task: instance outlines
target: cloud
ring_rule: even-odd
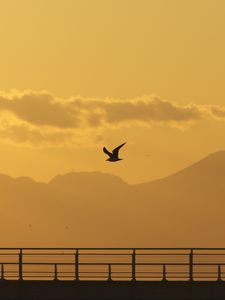
[[[225,120],[225,108],[213,105],[199,105],[195,104],[181,105],[162,99],[157,96],[145,96],[138,98],[125,100],[106,98],[107,99],[75,97],[64,99],[58,98],[51,94],[45,91],[28,91],[23,92],[13,91],[8,93],[0,92],[0,140],[18,144],[34,146],[51,146],[64,145],[75,146],[87,143],[94,143],[102,139],[102,135],[105,129],[118,129],[126,126],[151,126],[163,124],[174,127],[185,128],[203,119]]]
[[[223,120],[225,120],[225,108],[223,107],[216,106],[212,106],[211,108],[210,106],[210,110],[212,115],[213,116],[218,119]]]
[[[20,119],[27,122],[35,125],[44,126],[50,126],[60,128],[65,128],[78,127],[80,123],[80,113],[76,111],[76,107],[71,108],[66,102],[60,101],[58,100],[50,94],[45,92],[39,92],[29,91],[19,94],[14,93],[12,96],[4,94],[0,96],[0,109],[9,111],[13,113]]]

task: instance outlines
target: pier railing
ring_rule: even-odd
[[[180,281],[198,281],[203,280],[208,281],[225,280],[225,248],[0,248],[0,280],[65,280],[78,281],[82,280],[135,281]]]

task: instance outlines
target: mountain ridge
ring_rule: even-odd
[[[36,180],[31,177],[27,176],[20,176],[14,177],[6,174],[0,173],[0,180],[4,178],[9,180],[13,179],[19,181],[26,181],[26,180],[34,183],[47,184],[51,184],[61,178],[62,179],[66,177],[67,178],[72,177],[77,178],[79,175],[83,177],[85,175],[89,175],[93,178],[93,175],[104,177],[104,175],[109,178],[116,179],[128,185],[133,186],[146,185],[144,184],[154,183],[159,181],[164,180],[173,176],[179,175],[185,171],[189,170],[196,166],[197,166],[203,162],[214,159],[215,157],[218,162],[218,156],[220,160],[220,166],[221,164],[221,156],[223,160],[224,169],[225,171],[225,150],[221,150],[210,154],[194,163],[183,168],[164,177],[162,177],[148,181],[143,182],[134,184],[131,184],[127,182],[122,178],[119,176],[109,173],[107,173],[99,171],[83,171],[77,172],[79,171],[70,172],[63,174],[59,174],[54,176],[49,180],[47,182],[43,181]],[[218,169],[219,164],[217,162],[216,167],[216,172],[218,172],[219,168]],[[213,167],[212,163],[209,167],[210,167],[210,171],[212,171]]]
[[[30,178],[22,177],[14,179],[6,175],[0,174],[0,233],[2,238],[0,244],[3,248],[7,240],[7,246],[17,247],[19,245],[30,247],[46,246],[57,247],[135,247],[191,247],[214,247],[225,246],[223,235],[223,229],[225,225],[224,215],[225,203],[225,151],[215,153],[170,176],[151,182],[135,185],[129,185],[117,176],[98,172],[74,172],[56,176],[48,183],[36,182]]]

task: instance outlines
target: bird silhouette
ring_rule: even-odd
[[[114,149],[112,152],[108,151],[104,146],[103,150],[105,154],[106,153],[109,157],[107,160],[107,161],[114,162],[122,160],[122,159],[118,157],[119,152],[120,148],[124,146],[127,143],[124,143]]]

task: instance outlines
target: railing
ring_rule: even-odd
[[[207,280],[208,281],[225,280],[225,248],[131,248],[20,248],[0,248],[0,280],[72,280],[76,281],[83,280],[100,280],[117,281],[121,280],[130,281],[176,281],[180,280],[193,281]]]

